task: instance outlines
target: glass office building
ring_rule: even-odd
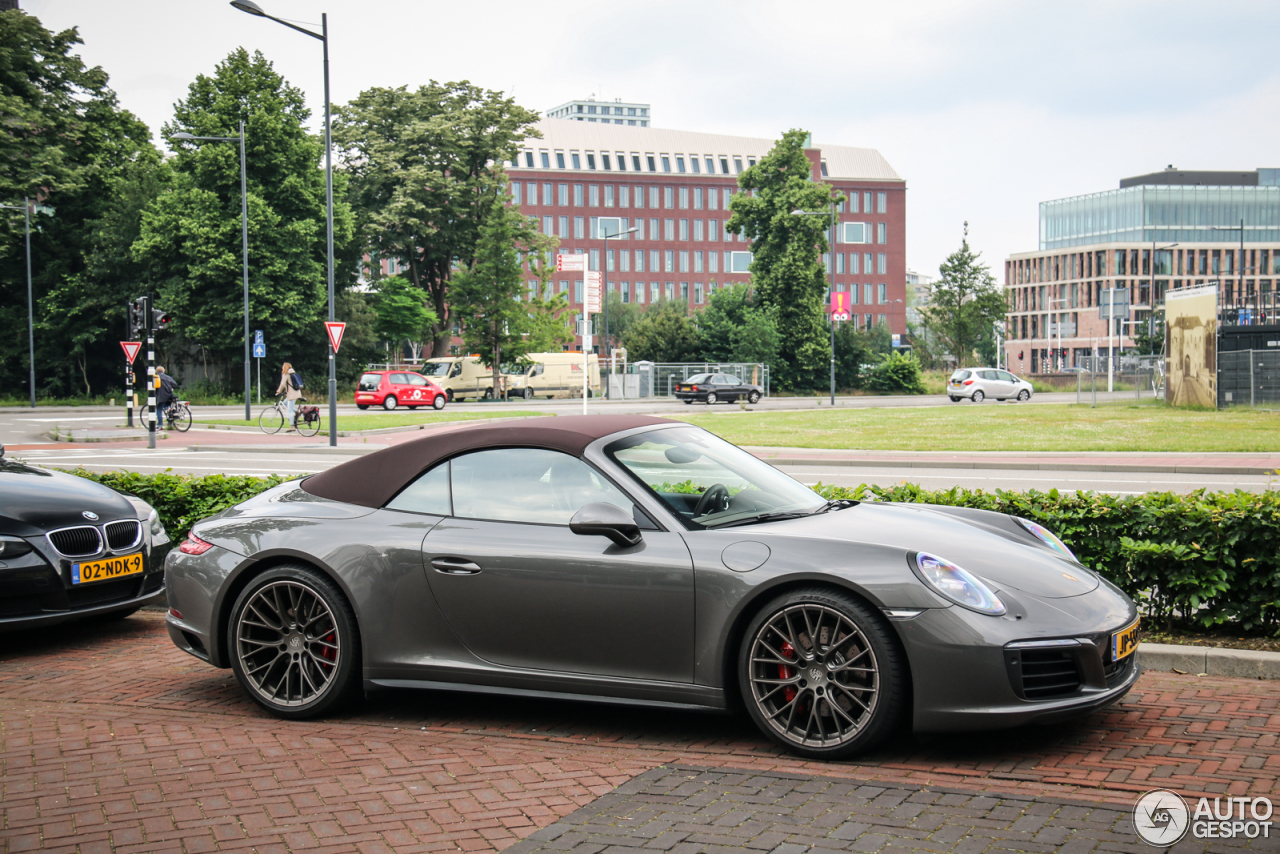
[[[1256,186],[1134,186],[1040,203],[1040,250],[1048,250],[1108,243],[1240,243],[1239,226],[1244,221],[1244,243],[1280,242],[1280,185],[1260,183]],[[1276,169],[1259,170],[1259,178],[1268,177],[1274,183]]]

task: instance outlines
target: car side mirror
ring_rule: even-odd
[[[572,533],[580,535],[598,535],[607,537],[617,545],[624,548],[638,545],[642,540],[640,529],[631,514],[614,504],[601,502],[588,504],[579,509],[571,518],[569,526]]]

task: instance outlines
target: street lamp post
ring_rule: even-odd
[[[1060,316],[1055,313],[1053,324],[1056,328],[1058,333],[1059,353],[1055,353],[1054,362],[1057,366],[1057,370],[1060,371],[1065,367],[1063,356],[1058,354],[1062,351],[1063,338],[1062,327],[1062,322]],[[1060,303],[1067,303],[1071,300],[1065,298],[1049,300],[1051,306]],[[1050,335],[1050,342],[1052,345],[1052,335]]]
[[[830,235],[828,253],[830,271],[828,275],[829,287],[829,294],[834,292],[835,288],[834,277],[834,249],[836,242],[836,203],[832,198],[829,212],[796,210],[791,211],[792,215],[801,216],[830,216]],[[834,407],[836,362],[834,347],[834,318],[829,311],[830,341],[830,405]]]
[[[240,178],[242,202],[242,261],[244,326],[243,331],[244,357],[243,385],[244,393],[245,421],[251,421],[250,396],[251,375],[250,370],[250,314],[249,291],[248,253],[246,160],[245,140],[245,121],[239,121],[239,137],[197,136],[184,132],[174,134],[170,139],[192,141],[238,141],[240,158]]]
[[[1237,265],[1237,273],[1239,298],[1243,300],[1244,292],[1244,287],[1243,278],[1245,267],[1244,244],[1244,219],[1242,218],[1239,226],[1212,226],[1210,230],[1219,231],[1239,231],[1240,235],[1240,253]]]
[[[327,15],[322,13],[321,33],[317,33],[266,13],[259,5],[251,0],[231,0],[230,5],[246,13],[271,20],[321,41],[323,45],[325,179],[326,191],[326,238],[328,317],[329,321],[335,321],[333,207],[332,174],[331,117]],[[329,397],[329,446],[337,446],[336,371],[335,354],[330,346],[328,391]]]
[[[15,205],[0,205],[0,208],[23,210],[24,214],[28,314],[29,364],[29,383],[30,407],[34,409],[36,405],[35,400],[34,344],[33,319],[33,296],[30,233],[30,217],[31,207],[29,198],[24,196],[24,204],[20,208]]]
[[[608,311],[608,282],[607,271],[608,259],[607,252],[608,240],[616,238],[639,231],[637,226],[630,229],[612,234],[603,235],[604,247],[604,256],[601,260],[603,284],[602,289],[602,297],[604,304],[604,334],[603,339],[605,355],[609,360],[609,368],[605,383],[605,396],[606,400],[610,399],[610,379],[614,368],[610,345]]]

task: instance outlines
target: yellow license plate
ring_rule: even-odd
[[[143,573],[143,553],[134,554],[88,562],[72,564],[71,575],[73,585],[114,579]]]
[[[1139,630],[1140,620],[1135,620],[1131,625],[1113,634],[1111,642],[1113,661],[1119,661],[1134,653],[1139,645]]]

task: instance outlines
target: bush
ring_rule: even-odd
[[[870,367],[866,377],[866,386],[873,391],[889,393],[924,394],[926,389],[923,379],[921,365],[914,353],[897,351],[882,355],[877,363]]]
[[[1229,624],[1243,631],[1280,633],[1280,496],[1280,492],[1195,492],[1190,494],[1156,493],[1120,497],[1090,492],[1020,492],[954,489],[931,492],[914,485],[839,487],[819,484],[815,489],[824,497],[927,503],[985,509],[1027,518],[1045,525],[1069,545],[1079,559],[1133,597],[1146,616],[1169,627],[1176,619],[1191,627],[1207,628]]]
[[[254,496],[289,479],[278,475],[267,477],[217,475],[199,476],[168,473],[142,474],[131,472],[93,472],[78,468],[70,473],[98,482],[121,492],[133,494],[151,504],[158,512],[171,538],[177,541],[183,538],[195,522]]]

